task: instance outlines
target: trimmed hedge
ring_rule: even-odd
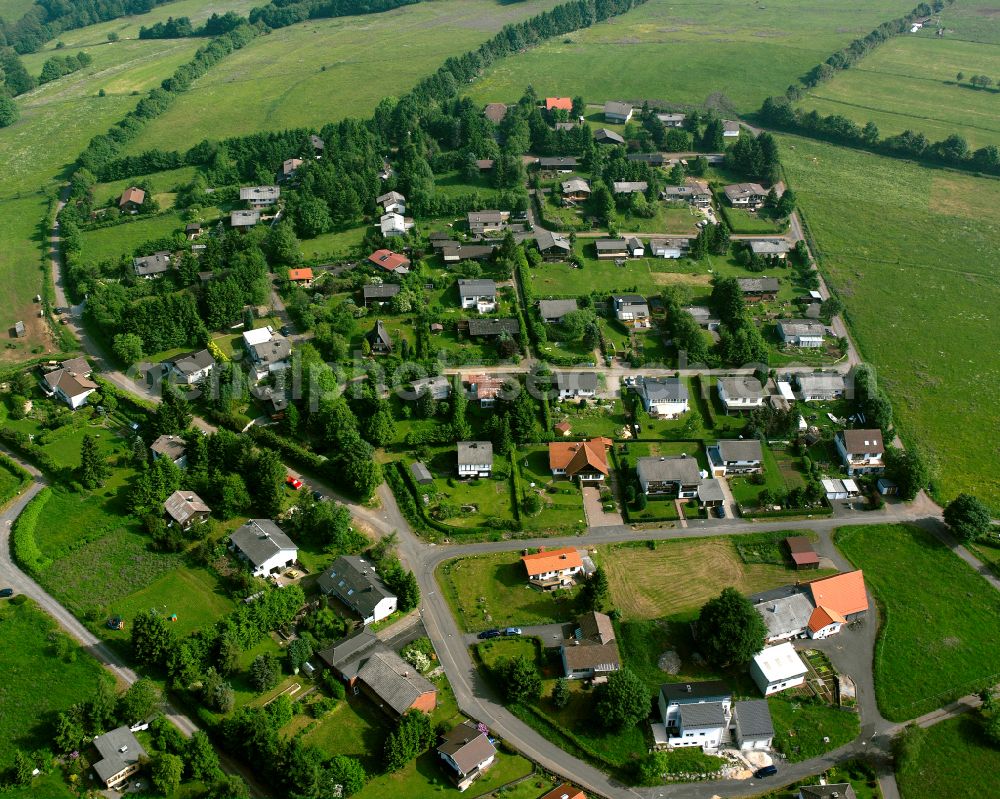
[[[37,576],[52,562],[45,559],[37,545],[34,535],[39,517],[44,507],[52,495],[51,488],[45,487],[38,494],[23,510],[13,525],[11,536],[11,549],[13,560],[32,576]]]
[[[13,487],[5,494],[0,496],[0,506],[4,505],[20,493],[23,488],[33,479],[31,474],[26,471],[22,466],[15,461],[4,454],[0,452],[0,468],[4,468],[14,476],[19,479],[19,483]]]

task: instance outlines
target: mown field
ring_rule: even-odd
[[[718,0],[709,3],[654,0],[622,17],[574,34],[498,64],[468,91],[480,102],[516,100],[530,83],[540,95],[581,95],[591,103],[611,99],[647,99],[699,105],[711,94],[722,93],[743,113],[756,109],[766,96],[777,93],[850,40],[866,34],[881,21],[899,16],[913,6],[907,0],[806,4],[793,0],[747,3],[736,0]]]
[[[864,571],[866,583],[879,603],[883,616],[875,657],[876,694],[882,715],[895,721],[914,718],[997,681],[1000,652],[1000,593],[932,535],[912,525],[875,525],[839,529],[835,543],[853,564]]]
[[[918,444],[933,454],[940,465],[935,497],[946,502],[962,491],[974,493],[1000,510],[1000,450],[984,441],[995,440],[1000,426],[1000,408],[981,400],[982,388],[1000,382],[1000,350],[995,346],[996,310],[1000,301],[1000,223],[995,210],[1000,202],[1000,181],[929,168],[796,137],[781,136],[782,158],[821,257],[821,266],[832,288],[846,303],[848,318],[864,359],[874,364],[893,402],[900,431],[906,444]]]
[[[384,96],[400,96],[449,57],[474,48],[507,23],[523,19],[558,4],[558,0],[533,0],[511,4],[488,0],[436,0],[377,14],[312,21],[285,28],[259,39],[215,67],[166,113],[150,124],[128,149],[131,153],[153,148],[182,150],[206,138],[216,139],[259,131],[321,125],[347,117],[368,117]]]
[[[971,2],[961,2],[947,8],[940,16],[947,38],[996,44],[1000,44],[1000,10],[995,5],[978,0]],[[920,31],[917,35],[922,38],[936,36],[936,26],[931,26]]]
[[[992,795],[996,789],[996,776],[1000,768],[1000,750],[985,741],[978,720],[971,713],[930,727],[920,749],[915,768],[897,773],[897,783],[903,799],[963,799],[967,797]]]
[[[873,120],[883,136],[898,134],[907,129],[923,133],[934,142],[956,133],[963,135],[973,149],[1000,142],[1000,93],[976,89],[968,85],[968,78],[974,74],[1000,75],[1000,47],[956,40],[905,36],[890,41],[853,68],[839,73],[834,79],[815,88],[799,105],[806,110],[817,110],[821,115],[840,114],[862,124]],[[960,71],[966,76],[960,85],[955,79]]]

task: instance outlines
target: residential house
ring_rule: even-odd
[[[697,208],[706,209],[711,207],[712,194],[706,181],[691,178],[687,178],[685,184],[678,186],[667,186],[661,192],[661,198],[668,201],[686,202]]]
[[[284,418],[289,402],[287,395],[283,387],[271,386],[258,383],[250,388],[250,394],[264,406],[271,420],[278,420]]]
[[[803,684],[808,670],[802,659],[791,643],[787,642],[763,649],[755,655],[749,666],[751,676],[765,697]]]
[[[170,253],[165,251],[160,251],[147,256],[133,258],[133,266],[136,276],[145,279],[155,279],[170,269]]]
[[[545,100],[545,107],[547,111],[560,110],[571,112],[573,104],[571,97],[547,97]]]
[[[337,558],[334,563],[320,574],[317,583],[321,591],[326,595],[332,595],[359,617],[365,625],[377,622],[390,616],[397,608],[397,597],[384,583],[372,565],[362,557],[355,555],[345,555]]]
[[[630,258],[642,258],[645,254],[645,247],[641,239],[637,237],[630,237],[626,239],[626,247]]]
[[[489,210],[468,212],[467,222],[470,233],[474,236],[500,235],[505,231],[508,225],[510,215],[508,211]]]
[[[497,751],[484,728],[471,720],[466,720],[442,736],[442,742],[437,748],[438,755],[448,768],[449,775],[459,790],[463,792],[495,762]]]
[[[881,473],[884,469],[884,456],[885,452],[882,431],[878,429],[854,429],[841,431],[835,435],[834,442],[843,464],[849,476],[860,474]]]
[[[194,525],[206,522],[210,514],[210,508],[194,491],[184,491],[178,490],[171,494],[164,503],[164,511],[170,524],[176,523],[183,529],[188,529]]]
[[[723,744],[732,714],[732,693],[723,681],[707,681],[696,683],[669,683],[661,686],[658,698],[662,730],[654,726],[654,739],[657,744],[664,744],[670,748],[698,746],[705,750],[716,750]]]
[[[260,209],[269,207],[275,205],[280,197],[280,188],[277,186],[252,186],[248,187],[241,187],[239,197],[242,202],[246,202],[252,209]]]
[[[282,571],[294,565],[297,560],[297,547],[272,519],[251,519],[230,535],[230,549],[241,559],[250,565],[254,576],[265,577]]]
[[[14,335],[18,338],[22,338],[26,336],[26,327],[23,321],[16,321],[14,327]]]
[[[625,141],[621,135],[609,129],[601,128],[594,132],[594,141],[599,144],[624,145]]]
[[[487,172],[493,169],[495,163],[494,159],[477,159],[475,163],[480,172]]]
[[[730,120],[723,120],[723,138],[737,138],[740,134],[740,124],[738,121]]]
[[[46,394],[55,396],[75,410],[80,407],[86,402],[89,395],[98,389],[97,383],[89,379],[91,368],[85,358],[80,357],[63,361],[60,367],[44,374],[42,386]]]
[[[535,238],[537,246],[545,261],[560,261],[565,259],[571,254],[572,248],[568,238],[560,234],[544,230],[539,230],[536,234]]]
[[[431,714],[436,707],[436,687],[394,651],[385,647],[378,647],[368,658],[357,673],[357,682],[360,689],[382,709],[390,715],[399,717],[412,709]]]
[[[449,380],[446,376],[436,376],[413,380],[411,383],[411,388],[415,397],[421,396],[426,390],[435,401],[447,400],[451,393],[451,384]]]
[[[620,259],[625,260],[628,256],[628,249],[625,239],[599,239],[594,243],[598,260],[609,260]]]
[[[439,251],[446,247],[459,247],[459,242],[451,237],[450,234],[442,231],[433,231],[428,237],[429,243],[434,250]]]
[[[594,398],[598,389],[599,381],[597,372],[587,371],[578,371],[570,372],[560,371],[555,373],[556,388],[559,393],[559,400]]]
[[[491,441],[463,441],[457,443],[457,470],[459,478],[488,478],[492,475],[493,455],[493,446]]]
[[[699,482],[697,490],[697,497],[700,509],[714,508],[724,505],[725,499],[725,494],[720,481],[715,478],[705,478]]]
[[[728,201],[734,208],[745,208],[751,210],[757,210],[762,206],[768,194],[767,190],[757,183],[739,183],[725,186],[723,190]]]
[[[495,311],[497,306],[497,295],[495,281],[488,279],[461,279],[457,281],[460,304],[463,309],[476,309],[479,314]]]
[[[807,786],[800,787],[796,799],[857,799],[857,795],[853,787],[850,783],[834,783],[830,784]]]
[[[440,251],[444,262],[447,263],[455,263],[472,260],[479,261],[484,261],[489,259],[495,252],[497,248],[495,245],[481,245],[463,244],[455,242],[442,247]]]
[[[610,124],[626,124],[632,117],[634,108],[631,104],[614,101],[607,101],[604,107],[604,121]]]
[[[580,442],[549,442],[549,459],[550,471],[554,477],[564,477],[570,480],[576,480],[582,485],[602,485],[610,473],[606,452],[613,442],[606,438],[597,438],[588,441]]]
[[[701,306],[690,306],[682,309],[693,317],[700,327],[704,328],[710,331],[718,331],[721,325],[721,319],[713,314],[709,308]]]
[[[751,602],[764,621],[768,631],[766,640],[769,644],[795,638],[823,639],[839,633],[843,626],[867,612],[868,602],[862,571],[858,570],[820,579],[809,583],[783,587],[759,593],[750,597]]]
[[[647,328],[651,326],[649,306],[645,298],[635,294],[627,294],[625,295],[612,295],[612,301],[617,319],[628,326],[636,328]]]
[[[119,788],[124,782],[137,773],[148,758],[147,753],[128,726],[121,726],[94,738],[93,743],[100,757],[92,766],[105,787],[110,790]]]
[[[825,329],[823,325],[809,320],[793,320],[780,320],[777,324],[777,330],[780,338],[785,345],[803,348],[821,348],[824,342]]]
[[[468,321],[468,332],[470,337],[477,338],[497,338],[505,334],[516,340],[520,334],[520,328],[517,320],[512,318],[501,318],[499,319],[472,319]]]
[[[572,312],[578,310],[578,303],[576,299],[568,299],[564,300],[540,300],[538,304],[539,315],[544,323],[549,324],[557,323],[567,314]]]
[[[288,368],[291,354],[291,343],[287,338],[274,331],[271,326],[245,331],[242,335],[243,344],[250,358],[252,372],[256,380],[261,380],[269,374]]]
[[[143,204],[145,199],[145,190],[132,186],[123,191],[119,201],[119,208],[121,212],[134,214],[138,212]]]
[[[185,235],[187,240],[193,241],[199,238],[203,232],[202,225],[197,222],[187,223],[185,227]]]
[[[819,557],[810,539],[804,536],[790,536],[785,539],[785,543],[789,551],[790,556],[796,569],[798,570],[819,569]]]
[[[569,121],[556,121],[553,127],[555,131],[559,131],[566,132],[571,131],[578,127],[582,123]]]
[[[575,787],[568,783],[563,783],[542,796],[540,799],[587,799],[587,795],[580,789]]]
[[[771,257],[781,260],[785,260],[791,249],[790,243],[784,239],[776,239],[758,240],[756,239],[749,242],[750,249],[754,255],[765,257]]]
[[[382,207],[384,213],[405,214],[406,208],[406,201],[405,196],[395,190],[376,197],[376,203]]]
[[[168,459],[182,469],[186,468],[187,463],[186,454],[186,440],[178,436],[170,435],[160,435],[154,441],[150,447],[154,461],[164,458]]]
[[[546,591],[572,585],[576,576],[584,574],[584,565],[579,551],[574,547],[566,547],[548,551],[543,547],[536,553],[522,556],[521,560],[525,567],[529,583]]]
[[[325,143],[323,139],[315,134],[310,134],[309,139],[310,143],[317,157],[321,157],[325,149]]]
[[[245,231],[259,223],[262,214],[257,210],[233,210],[230,215],[230,223],[231,227],[238,230]]]
[[[647,181],[617,181],[612,184],[614,194],[628,194],[645,193],[649,187]]]
[[[731,377],[721,377],[717,379],[717,389],[720,400],[727,412],[751,410],[763,406],[766,394],[763,387],[758,379],[750,374]]]
[[[737,282],[746,302],[751,304],[766,301],[775,301],[779,290],[779,279],[771,277],[764,278],[738,278]]]
[[[715,476],[725,476],[758,473],[763,473],[763,449],[761,443],[758,439],[738,439],[736,440],[720,440],[713,446],[708,447],[708,454],[712,471]]]
[[[536,162],[537,166],[543,170],[557,171],[563,173],[569,173],[575,170],[579,166],[579,162],[577,158],[568,156],[557,156],[555,157],[539,157]]]
[[[661,153],[627,153],[627,160],[638,163],[644,163],[654,167],[662,167],[667,163],[668,159]]]
[[[507,105],[502,103],[489,103],[484,110],[484,116],[495,124],[499,125],[505,118],[507,111]]]
[[[574,178],[561,182],[561,192],[563,201],[572,203],[581,202],[588,200],[591,194],[591,189],[586,180],[579,178]]]
[[[730,731],[731,737],[735,737],[737,747],[743,751],[770,749],[773,743],[774,729],[767,701],[763,700],[735,701],[733,708],[733,726]]]
[[[300,166],[303,164],[303,160],[299,158],[291,158],[284,161],[279,172],[278,179],[279,182],[291,180],[295,175]]]
[[[382,304],[389,301],[400,292],[400,287],[398,284],[386,283],[370,284],[363,286],[362,293],[363,306],[368,307],[374,304]]]
[[[431,485],[433,482],[433,475],[423,462],[416,461],[410,465],[411,476],[416,485]]]
[[[415,224],[413,220],[405,217],[402,214],[394,212],[387,212],[380,217],[379,226],[382,236],[387,238],[400,236],[404,236],[413,228]]]
[[[342,680],[350,687],[354,687],[357,680],[358,672],[374,651],[383,646],[374,632],[367,626],[363,626],[360,630],[324,649],[317,652],[317,657]]]
[[[381,319],[377,319],[374,327],[366,335],[366,340],[368,343],[372,354],[388,354],[392,352],[394,344],[392,339],[384,323]]]
[[[601,678],[621,669],[621,661],[613,624],[609,616],[598,612],[589,612],[580,617],[572,638],[561,642],[560,653],[565,677],[572,679]]]
[[[689,394],[687,384],[683,379],[675,377],[654,378],[641,376],[636,379],[634,389],[642,402],[644,410],[652,416],[665,419],[675,419],[689,410]]]
[[[650,497],[688,499],[696,497],[702,478],[701,470],[695,457],[682,456],[654,456],[638,458],[636,465],[637,474],[643,493]]]
[[[846,381],[843,375],[836,373],[814,373],[816,374],[799,375],[795,378],[799,389],[799,397],[803,402],[822,401],[829,401],[842,398],[846,395]]]
[[[686,119],[686,114],[682,113],[657,113],[656,116],[659,121],[667,128],[678,128],[682,127]]]
[[[289,282],[297,286],[303,287],[307,287],[311,286],[314,279],[314,274],[312,268],[290,268],[288,271],[288,278]]]
[[[862,570],[854,570],[813,581],[807,585],[813,602],[817,609],[825,608],[844,617],[850,621],[859,618],[868,611],[869,604]]]
[[[502,394],[506,381],[501,377],[493,375],[481,374],[483,375],[471,375],[464,379],[470,385],[470,399],[479,403],[480,407],[485,408],[492,407],[498,397]]]
[[[404,256],[387,249],[378,249],[368,257],[368,261],[374,265],[388,272],[395,272],[401,274],[405,274],[409,271],[410,261]]]
[[[652,238],[650,241],[650,247],[653,257],[657,257],[667,259],[678,259],[685,255],[689,247],[689,240],[686,238],[679,237],[675,238]]]
[[[765,623],[767,630],[765,641],[769,644],[806,636],[810,619],[815,609],[808,593],[804,587],[798,585],[782,587],[758,593],[748,598]]]

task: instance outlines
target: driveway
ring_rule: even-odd
[[[589,528],[620,525],[624,523],[622,516],[618,511],[605,511],[600,496],[600,488],[586,486],[582,488],[585,513]]]
[[[557,648],[563,640],[572,637],[574,625],[570,623],[555,623],[551,624],[520,626],[522,636],[538,637],[545,648]],[[467,633],[464,637],[467,646],[471,646],[480,642],[477,633]]]

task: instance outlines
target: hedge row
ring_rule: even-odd
[[[15,461],[4,454],[0,453],[0,468],[5,469],[18,479],[18,484],[14,486],[5,494],[0,495],[0,506],[4,505],[20,493],[23,488],[33,479],[31,474],[26,471],[22,466]]]
[[[44,507],[52,495],[51,488],[45,487],[38,494],[22,511],[13,525],[11,537],[11,550],[14,561],[32,576],[37,576],[49,565],[50,561],[44,558],[36,542],[34,534],[39,517]]]

